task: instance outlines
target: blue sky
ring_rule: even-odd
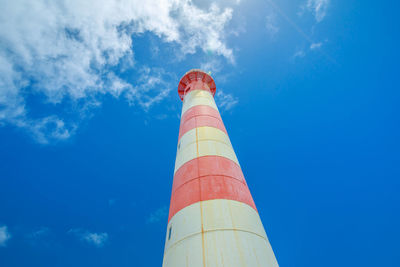
[[[212,73],[217,85],[217,103],[280,266],[399,266],[400,185],[399,52],[398,2],[313,0],[279,1],[144,1],[58,1],[54,2],[18,0],[0,2],[0,266],[121,266],[161,266],[179,123],[181,103],[176,92],[179,79],[190,68],[201,68]]]

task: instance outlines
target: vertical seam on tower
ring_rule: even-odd
[[[200,179],[198,179],[199,187],[200,203],[199,207],[200,205],[201,224],[201,230],[202,246],[202,250],[203,266],[206,266],[205,255],[205,244],[204,235],[203,210],[201,196],[201,186]],[[195,118],[196,134],[196,152],[197,170],[198,176],[200,176],[199,165],[199,159],[198,161],[199,156],[199,152],[198,133],[197,122],[197,118]]]

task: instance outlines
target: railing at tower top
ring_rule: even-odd
[[[180,97],[181,101],[182,100],[189,90],[188,85],[193,82],[196,81],[201,81],[205,83],[209,88],[209,89],[213,96],[215,95],[216,89],[215,83],[213,79],[210,75],[203,71],[199,69],[193,69],[185,73],[185,74],[181,79],[178,86],[178,93]]]

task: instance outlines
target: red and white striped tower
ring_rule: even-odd
[[[186,73],[179,82],[178,93],[183,102],[177,151],[164,254],[163,267],[259,267],[272,267],[278,265],[237,159],[231,144],[213,97],[216,91],[215,83],[211,76],[201,70],[193,69]]]

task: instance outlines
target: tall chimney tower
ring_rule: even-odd
[[[181,79],[178,86],[178,92],[183,103],[176,158],[163,262],[163,267],[273,267],[278,265],[243,174],[214,100],[216,89],[215,83],[211,76],[201,70],[193,69],[186,73]]]

